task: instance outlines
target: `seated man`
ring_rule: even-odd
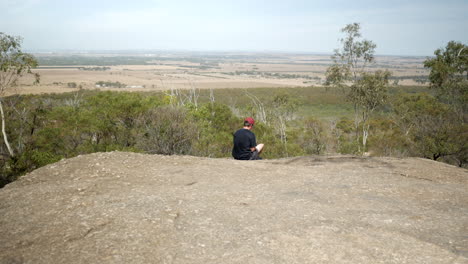
[[[262,159],[258,156],[262,151],[264,144],[256,145],[256,139],[255,134],[251,131],[255,123],[254,118],[249,117],[244,120],[244,125],[242,129],[240,129],[234,133],[232,156],[236,159],[241,160],[257,160]]]

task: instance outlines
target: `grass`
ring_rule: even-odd
[[[297,101],[298,107],[296,114],[297,118],[313,117],[324,120],[328,120],[345,117],[352,118],[354,113],[353,105],[347,101],[345,92],[339,89],[319,87],[310,87],[282,88],[260,88],[238,89],[217,89],[213,90],[216,102],[221,103],[239,108],[245,108],[252,104],[252,99],[248,95],[257,97],[264,105],[268,105],[277,96],[283,94],[287,94],[291,100]],[[402,93],[422,93],[420,92],[432,93],[428,87],[414,86],[399,86],[390,88],[389,93],[392,96]],[[209,102],[209,90],[201,90],[200,97],[200,102]]]
[[[328,120],[339,119],[343,117],[352,118],[354,114],[353,105],[346,100],[346,96],[344,91],[338,89],[310,86],[312,87],[280,88],[256,88],[242,89],[238,88],[220,89],[214,89],[213,92],[216,102],[240,109],[246,109],[252,105],[252,97],[257,97],[267,108],[277,95],[288,95],[290,99],[295,102],[298,107],[295,116],[299,119],[312,117],[323,120]],[[430,93],[434,92],[427,87],[415,86],[398,86],[390,88],[389,93],[391,97],[396,96],[400,93],[420,93],[423,92]],[[200,90],[199,103],[206,103],[210,101],[210,90],[206,89]],[[48,96],[67,98],[72,97],[74,93],[67,93],[63,94],[48,95]],[[142,94],[151,95],[159,95],[163,92],[141,92]],[[92,91],[84,91],[84,93],[89,95],[97,92],[97,89]]]

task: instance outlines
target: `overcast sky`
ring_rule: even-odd
[[[0,32],[23,37],[23,48],[27,50],[137,50],[240,51],[324,52],[330,53],[339,46],[338,39],[343,36],[340,31],[345,25],[354,22],[361,23],[363,37],[377,43],[376,55],[432,55],[434,50],[445,46],[448,41],[453,40],[468,44],[468,0],[414,0],[389,0],[385,1],[365,0],[329,0],[325,1],[305,0],[272,0],[268,1],[254,0],[165,0],[136,0],[130,1],[112,0],[0,0]]]

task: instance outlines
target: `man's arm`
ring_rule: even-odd
[[[256,143],[256,139],[255,134],[252,133],[251,135],[250,144],[251,148],[250,146],[250,149],[253,153],[256,149],[257,144]]]

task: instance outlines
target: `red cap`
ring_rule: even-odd
[[[249,124],[254,125],[255,124],[255,120],[251,117],[247,117],[247,119],[246,117],[244,121],[247,121]]]

